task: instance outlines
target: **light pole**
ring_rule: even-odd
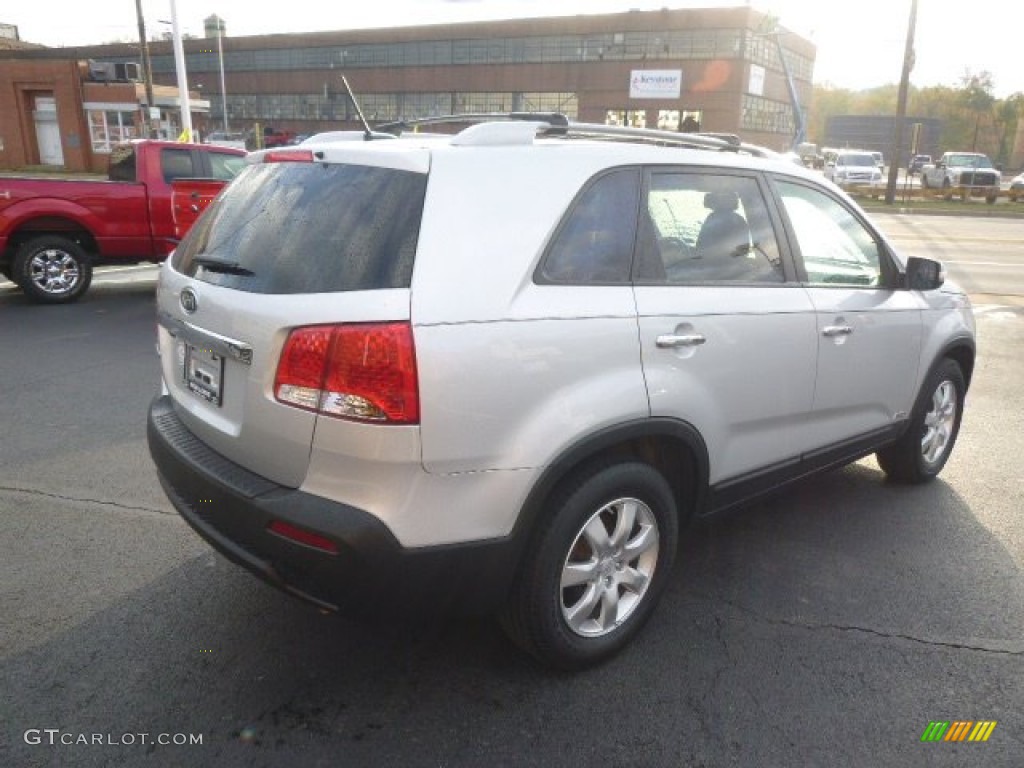
[[[191,108],[188,89],[187,75],[183,47],[178,20],[175,0],[170,0],[173,42],[182,125],[182,136],[185,141],[192,142],[192,134]]]
[[[228,120],[227,99],[225,81],[224,61],[222,44],[223,30],[223,20],[217,15],[217,33],[220,85],[222,104],[222,109],[223,129],[226,139],[229,132]]]

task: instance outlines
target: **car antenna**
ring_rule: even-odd
[[[369,141],[373,139],[373,133],[366,119],[347,79],[343,73],[341,78],[349,97],[353,104],[357,114],[364,128],[364,140]]]

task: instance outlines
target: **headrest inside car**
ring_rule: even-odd
[[[738,198],[736,194],[732,192],[708,192],[704,198],[704,206],[709,209],[715,211],[735,211],[738,207]]]

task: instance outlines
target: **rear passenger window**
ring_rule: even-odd
[[[640,174],[636,168],[611,172],[598,178],[580,195],[555,235],[540,272],[540,282],[568,284],[621,284],[629,281],[636,227],[636,216],[639,196]]]
[[[168,148],[161,150],[161,168],[164,181],[169,183],[178,178],[190,178],[196,176],[193,165],[192,151],[188,149],[174,149]]]
[[[651,177],[647,198],[642,208],[637,266],[637,281],[643,283],[698,283],[707,282],[782,283],[785,279],[778,246],[766,205],[756,180],[748,177],[682,172],[654,172]]]

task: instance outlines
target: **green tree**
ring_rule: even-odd
[[[966,69],[958,86],[911,87],[908,96],[908,116],[938,119],[942,126],[939,142],[943,151],[974,149],[987,154],[997,163],[1005,165],[1010,162],[1018,123],[1024,116],[1024,93],[1016,93],[1003,100],[994,97],[995,85],[992,73],[985,71],[974,73]],[[890,85],[859,91],[818,85],[814,87],[808,118],[808,138],[820,145],[825,142],[825,131],[828,119],[836,115],[894,115],[896,110],[897,86]]]

